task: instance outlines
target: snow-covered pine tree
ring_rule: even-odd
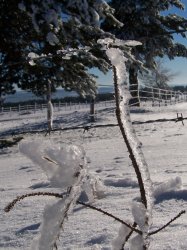
[[[14,67],[8,67],[0,67],[0,107],[3,106],[4,100],[6,99],[6,95],[15,93],[15,91],[13,83],[15,83],[17,79],[17,73]],[[0,54],[0,64],[3,64],[6,59],[6,54]]]
[[[24,1],[16,0],[14,1],[10,0],[8,4],[4,0],[0,4],[2,14],[1,19],[4,26],[0,32],[3,41],[0,47],[0,53],[5,51],[9,54],[15,54],[17,53],[19,60],[11,60],[18,65],[23,65],[19,72],[20,82],[19,87],[26,89],[30,89],[40,93],[43,85],[45,85],[46,79],[50,79],[54,87],[61,86],[66,89],[70,90],[74,90],[83,95],[88,94],[93,95],[96,90],[96,83],[94,75],[88,74],[88,69],[92,67],[97,67],[105,73],[108,69],[109,65],[101,50],[98,48],[97,39],[106,35],[100,28],[100,24],[104,18],[108,18],[117,25],[120,23],[113,17],[113,11],[105,1],[74,0],[70,1],[49,0],[41,1],[32,1],[34,0]],[[29,53],[34,53],[30,61],[30,65],[25,63],[28,59]]]
[[[3,45],[9,38],[10,40],[7,47],[5,46],[0,47],[0,52],[5,52],[10,53],[18,51],[20,60],[16,65],[22,66],[19,70],[19,74],[20,80],[17,86],[23,89],[32,91],[36,94],[48,96],[48,81],[50,80],[52,90],[60,86],[68,90],[74,90],[83,96],[87,94],[94,96],[96,92],[96,83],[94,74],[89,74],[88,69],[93,67],[97,67],[105,73],[109,68],[109,64],[97,43],[97,39],[107,35],[100,28],[100,24],[104,18],[108,18],[117,25],[121,25],[113,16],[113,11],[104,0],[96,1],[82,0],[62,1],[58,0],[32,1],[34,0],[24,1],[16,0],[8,4],[3,1],[0,6],[3,13],[2,21],[5,23],[5,19],[8,27],[11,24],[12,35],[10,36],[7,28],[8,35],[3,31]],[[6,13],[12,13],[12,15],[6,16]],[[8,22],[11,18],[10,24]]]
[[[136,58],[143,61],[148,68],[154,68],[155,64],[155,57],[162,57],[166,55],[169,59],[173,59],[178,56],[187,57],[187,48],[182,44],[175,42],[174,34],[177,33],[184,37],[187,30],[187,18],[180,16],[177,14],[172,14],[172,7],[184,10],[184,6],[180,0],[160,0],[156,1],[152,0],[125,0],[127,1],[119,0],[112,0],[109,5],[116,10],[115,13],[116,18],[124,24],[121,28],[111,27],[110,23],[106,20],[104,25],[104,29],[111,32],[121,39],[127,40],[130,39],[142,42],[142,46],[138,46],[133,49],[133,53]],[[136,63],[132,63],[129,68],[129,80],[131,93],[133,97],[133,103],[137,103],[139,106],[139,100],[137,99],[138,85],[138,69]]]

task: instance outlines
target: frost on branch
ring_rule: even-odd
[[[111,48],[106,51],[107,55],[109,58],[112,64],[116,69],[117,81],[117,88],[118,96],[120,96],[119,104],[121,121],[122,123],[123,129],[128,140],[128,142],[133,154],[135,157],[140,171],[142,176],[143,182],[145,187],[145,191],[147,199],[147,209],[151,216],[152,204],[153,203],[152,196],[152,184],[147,164],[144,158],[144,156],[141,148],[141,144],[136,136],[135,130],[133,129],[131,121],[130,116],[128,105],[128,103],[130,96],[127,83],[127,73],[125,65],[125,63],[128,59],[123,57],[123,52],[120,50],[115,48]]]
[[[35,66],[36,64],[34,60],[40,57],[39,56],[39,55],[33,52],[30,52],[28,55],[29,63],[31,66]]]
[[[114,241],[112,243],[112,250],[116,250],[123,249],[124,243],[126,240],[126,238],[129,234],[131,230],[130,228],[123,224],[121,224],[121,227],[119,229],[118,235]],[[126,222],[129,224],[131,224],[131,222],[129,221]]]
[[[28,16],[30,16],[31,17],[33,26],[35,30],[39,33],[42,29],[42,25],[46,25],[46,24],[52,29],[50,30],[54,30],[57,32],[59,31],[62,25],[61,15],[62,11],[62,7],[60,3],[56,3],[58,2],[52,0],[40,1],[31,4],[26,1],[23,0],[22,2],[18,4],[18,8],[22,11],[26,12]]]
[[[35,164],[39,165],[46,174],[50,182],[52,187],[65,188],[72,186],[74,183],[75,179],[74,175],[79,171],[81,165],[83,169],[87,167],[84,150],[81,148],[76,146],[62,145],[58,145],[54,143],[49,141],[48,143],[39,141],[27,141],[20,144],[20,151],[33,161]]]
[[[53,249],[59,236],[60,232],[63,227],[64,222],[67,217],[71,212],[81,192],[83,184],[87,174],[86,167],[87,169],[87,163],[85,157],[85,153],[83,149],[76,146],[69,146],[65,145],[61,146],[50,143],[46,145],[46,143],[34,142],[31,141],[20,144],[20,151],[41,167],[47,175],[52,187],[57,187],[62,189],[70,187],[70,190],[66,197],[59,201],[51,205],[46,206],[44,213],[43,220],[40,229],[40,235],[37,240],[33,243],[32,249],[43,250],[48,250]]]
[[[123,40],[115,38],[115,39],[110,38],[106,38],[104,39],[99,39],[98,42],[100,44],[106,45],[109,46],[109,45],[116,46],[128,46],[132,47],[135,46],[142,45],[142,43],[138,41],[132,40]]]
[[[72,185],[71,190],[68,196],[61,200],[51,205],[47,205],[44,210],[43,219],[42,223],[40,227],[40,234],[38,238],[34,240],[31,250],[51,250],[55,246],[58,239],[60,235],[61,230],[63,229],[64,223],[67,218],[71,214],[72,210],[76,204],[76,202],[79,197],[81,190],[81,185],[83,181],[85,174],[83,170],[82,173],[77,177],[75,182],[73,186]]]
[[[139,237],[135,240],[140,239],[143,243],[143,248],[148,250],[149,243],[149,239],[147,238],[149,229],[152,223],[152,205],[153,207],[152,183],[149,172],[148,166],[146,162],[141,148],[141,144],[136,136],[135,130],[133,129],[130,117],[129,106],[128,106],[130,95],[128,88],[127,80],[127,76],[126,63],[129,58],[124,56],[122,51],[118,48],[112,48],[112,44],[106,51],[106,53],[111,62],[113,66],[114,80],[115,93],[116,101],[116,114],[119,126],[129,153],[131,161],[135,171],[139,185],[141,200],[144,210],[139,209],[142,214],[142,222],[140,226],[143,232],[143,236],[136,236]],[[145,212],[143,216],[143,211]]]
[[[137,235],[135,237],[131,239],[130,243],[130,247],[129,250],[144,250],[144,243],[142,237],[143,236]]]
[[[47,205],[45,208],[44,214],[43,215],[43,219],[42,223],[40,227],[40,235],[34,241],[31,247],[32,250],[44,250],[51,249],[52,245],[53,246],[56,239],[57,234],[58,236],[60,225],[60,219],[63,214],[64,203],[65,199],[63,199],[52,205]]]
[[[76,14],[77,19],[78,19],[85,24],[96,26],[100,27],[101,20],[105,18],[105,17],[109,17],[117,26],[123,26],[123,24],[116,19],[113,15],[114,14],[114,10],[107,4],[107,1],[103,0],[96,0],[92,1],[84,0],[69,0],[67,6],[67,10],[71,10],[72,13],[73,11],[75,16]]]
[[[101,198],[102,194],[100,181],[89,176],[87,170],[87,162],[84,149],[73,145],[58,145],[51,142],[43,143],[40,141],[27,141],[20,144],[20,151],[33,161],[35,164],[39,165],[46,174],[51,185],[51,187],[55,187],[63,189],[69,189],[69,191],[65,197],[56,203],[46,206],[43,217],[43,221],[40,227],[40,235],[34,242],[31,248],[33,250],[50,250],[55,247],[65,220],[72,211],[82,191],[84,190],[89,201],[92,202],[96,197]]]
[[[141,203],[137,202],[133,202],[132,207],[132,212],[134,219],[134,220],[137,224],[142,232],[147,232],[148,230],[148,226],[146,224],[146,210],[145,206]]]
[[[69,18],[67,19],[73,18],[81,24],[86,25],[90,25],[99,28],[102,20],[108,17],[115,25],[122,26],[122,23],[117,20],[114,16],[114,10],[109,6],[105,0],[95,0],[91,1],[85,0],[79,0],[57,1],[52,0],[38,1],[31,1],[31,4],[28,0],[23,0],[18,4],[18,8],[22,11],[26,12],[27,15],[31,18],[33,26],[36,32],[40,33],[42,29],[47,27],[51,31],[57,33],[63,28],[64,17]]]
[[[60,145],[56,144],[51,141],[41,143],[43,142],[39,141],[27,141],[20,143],[19,148],[21,153],[22,153],[28,157],[44,171],[52,187],[64,189],[70,187],[74,184],[76,180],[76,176],[84,171],[85,176],[84,181],[82,184],[82,188],[85,192],[90,202],[94,200],[94,198],[103,198],[105,194],[103,185],[101,181],[93,175],[88,172],[88,167],[86,155],[84,150],[82,147],[73,145]]]

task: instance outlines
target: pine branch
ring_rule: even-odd
[[[35,193],[28,193],[24,195],[20,196],[19,196],[6,206],[4,209],[5,212],[9,212],[16,204],[18,202],[28,197],[39,196],[52,196],[57,198],[61,198],[65,197],[63,195],[58,193],[44,192],[39,192]]]
[[[186,213],[185,209],[184,211],[183,209],[180,213],[170,220],[170,221],[160,228],[154,231],[149,233],[148,235],[152,235],[156,234],[161,231],[167,227],[174,221],[179,218],[182,214]]]
[[[41,55],[34,58],[28,56],[27,58],[26,56],[26,59],[16,62],[12,63],[0,64],[0,68],[2,68],[2,69],[10,66],[14,66],[26,64],[28,63],[28,65],[30,61],[37,62],[40,60],[47,59],[51,59],[58,56],[58,57],[62,57],[62,58],[66,56],[67,55],[72,56],[75,54],[73,53],[79,52],[86,51],[90,48],[88,47],[84,47],[86,48],[73,48],[70,50],[60,50],[56,51],[56,55],[55,53],[53,54],[49,53],[51,54]]]
[[[117,217],[112,214],[109,213],[101,209],[89,204],[83,203],[85,202],[77,201],[77,204],[79,204],[92,209],[104,214],[105,215],[109,216],[110,217],[123,224],[129,228],[134,232],[138,233],[138,234],[142,235],[142,232],[129,224]]]
[[[182,29],[174,31],[163,32],[163,33],[156,35],[151,36],[151,38],[157,38],[170,35],[175,34],[179,34],[187,32],[187,27],[186,29]],[[139,41],[146,40],[150,40],[150,36],[144,36],[146,37],[141,37],[138,39]]]

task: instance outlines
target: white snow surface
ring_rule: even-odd
[[[52,132],[50,136],[40,132],[33,134],[28,132],[46,127],[46,113],[38,111],[36,113],[24,114],[12,113],[0,114],[0,138],[10,138],[18,133],[29,131],[23,135],[24,140],[33,141],[33,145],[39,141],[47,145],[76,145],[84,148],[89,161],[89,172],[102,183],[105,195],[96,200],[93,205],[115,215],[126,222],[134,220],[131,210],[132,204],[139,201],[139,190],[137,182],[125,144],[117,126],[99,127],[85,131],[81,129]],[[181,211],[187,209],[187,132],[185,119],[183,127],[182,122],[166,121],[155,122],[159,119],[172,119],[177,117],[177,113],[181,113],[187,118],[187,103],[182,103],[171,106],[146,108],[131,108],[131,119],[139,140],[142,144],[142,149],[148,165],[154,189],[153,224],[150,231],[154,231],[162,226]],[[32,249],[33,242],[39,235],[39,228],[42,222],[44,207],[60,202],[57,198],[43,197],[31,197],[17,203],[9,213],[4,213],[4,207],[17,196],[32,192],[63,192],[62,187],[52,187],[47,177],[40,167],[20,152],[18,146],[0,150],[0,249],[5,250],[19,249],[24,250]],[[120,230],[121,224],[113,219],[96,211],[76,205],[66,221],[57,244],[59,250],[91,250],[95,249],[110,250],[120,245],[120,235],[125,228]],[[187,214],[184,214],[161,232],[151,236],[150,250],[187,250]],[[54,128],[63,128],[81,125],[90,125],[88,111],[59,111],[54,112]],[[97,110],[97,121],[92,125],[117,124],[114,107],[104,107]],[[125,250],[129,249],[134,250],[139,248],[141,238],[133,232],[132,241],[125,245]],[[85,201],[85,197],[83,193],[79,199]]]

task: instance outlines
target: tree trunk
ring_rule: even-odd
[[[93,98],[91,99],[90,108],[90,122],[95,122],[95,99]]]
[[[133,64],[130,66],[129,73],[129,89],[132,97],[129,102],[129,105],[134,106],[140,106],[139,92],[138,83],[138,71]]]
[[[52,81],[48,80],[47,91],[47,97],[46,95],[47,99],[47,118],[48,130],[49,135],[53,127],[53,108],[51,100],[51,82]]]
[[[3,100],[2,89],[2,85],[0,83],[0,107],[3,107]]]

